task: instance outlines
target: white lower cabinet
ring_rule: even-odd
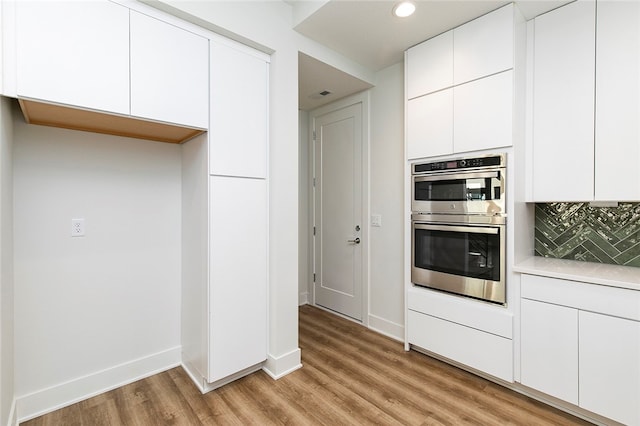
[[[584,408],[628,425],[640,425],[640,322],[588,312],[581,311],[579,318],[579,343],[580,365],[579,384],[580,406]]]
[[[584,409],[630,426],[640,426],[640,319],[640,292],[631,290],[560,279],[522,274],[521,295],[521,383],[527,386],[578,406]]]
[[[521,383],[555,397],[569,402],[578,406],[578,310],[558,305],[523,299],[521,305]]]
[[[513,382],[513,316],[506,308],[466,298],[455,296],[440,292],[414,286],[407,291],[407,340],[410,345],[487,374],[509,382]]]
[[[512,340],[499,336],[461,325],[432,316],[409,310],[408,314],[409,342],[425,350],[463,364],[481,372],[486,373],[501,379],[509,381],[513,380]]]
[[[209,382],[214,382],[265,361],[267,350],[267,210],[267,187],[264,179],[211,176],[210,181],[210,215],[209,304],[210,308],[209,347]]]

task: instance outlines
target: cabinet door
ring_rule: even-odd
[[[640,128],[640,1],[605,1],[598,3],[597,18],[596,99],[595,154],[595,199],[600,200],[640,200]]]
[[[513,84],[512,71],[505,72],[454,87],[454,141],[453,146],[456,153],[508,146],[512,146],[512,124]]]
[[[211,74],[210,93],[211,105],[210,118],[211,126],[209,134],[210,140],[210,173],[218,175],[241,176],[265,178],[267,169],[267,148],[268,92],[268,65],[265,60],[227,46],[211,42]]]
[[[417,98],[408,101],[407,122],[407,159],[415,159],[453,153],[453,88]]]
[[[537,390],[577,405],[578,401],[578,311],[574,309],[527,299],[521,299],[521,383]]]
[[[579,383],[581,407],[628,425],[640,425],[640,355],[640,322],[587,312],[580,311],[579,321],[580,327],[579,337],[580,369]]]
[[[426,94],[449,87],[453,86],[453,31],[449,31],[424,42],[408,50],[406,63],[407,69],[407,99],[411,99]]]
[[[513,62],[514,12],[512,3],[454,29],[454,84],[459,84],[513,68]]]
[[[267,190],[267,180],[226,177],[210,177],[210,270],[209,305],[210,309],[209,344],[209,381],[214,382],[266,360],[267,330]]]
[[[534,25],[533,139],[533,201],[588,201],[593,199],[594,165],[594,131],[595,1],[580,0],[535,18]]]
[[[131,114],[138,117],[190,126],[204,129],[208,128],[208,40],[205,38],[159,20],[131,10],[131,34],[130,38],[131,58]]]
[[[129,114],[129,9],[108,1],[73,2],[49,1],[18,1],[16,5],[16,49],[17,73],[16,90],[19,97],[33,98],[52,102],[122,114]]]

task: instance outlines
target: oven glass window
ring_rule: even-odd
[[[499,200],[501,196],[500,189],[500,180],[497,178],[470,178],[468,179],[440,180],[434,181],[416,181],[414,191],[415,200],[420,201],[454,201]]]
[[[460,232],[436,230],[414,229],[415,267],[435,271],[456,275],[494,281],[500,281],[500,234],[487,234],[475,232]]]

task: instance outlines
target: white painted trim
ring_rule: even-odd
[[[18,426],[17,409],[17,402],[16,398],[14,398],[12,403],[7,421],[7,426]]]
[[[181,347],[178,346],[164,351],[118,365],[44,389],[17,398],[17,418],[22,422],[78,402],[172,368],[180,365]]]
[[[276,380],[302,367],[301,360],[301,350],[298,348],[288,353],[277,357],[269,354],[263,369],[269,376]]]
[[[309,292],[302,292],[304,293],[300,293],[299,296],[298,305],[300,306],[304,305],[309,304]]]
[[[259,363],[255,365],[250,367],[249,367],[215,382],[209,383],[204,383],[203,393],[206,393],[221,387],[236,380],[260,370],[263,366],[264,363]]]
[[[400,342],[404,343],[405,327],[401,324],[396,323],[380,317],[370,314],[368,322],[369,329],[378,333],[384,335]]]

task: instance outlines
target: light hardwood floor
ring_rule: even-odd
[[[584,425],[588,423],[452,366],[413,351],[405,352],[402,344],[366,329],[362,326],[310,306],[302,306],[300,310],[300,346],[302,353],[303,368],[275,381],[260,371],[202,396],[181,368],[176,368],[117,389],[24,423],[23,426],[57,425],[273,425],[361,425],[370,424],[393,425]]]

